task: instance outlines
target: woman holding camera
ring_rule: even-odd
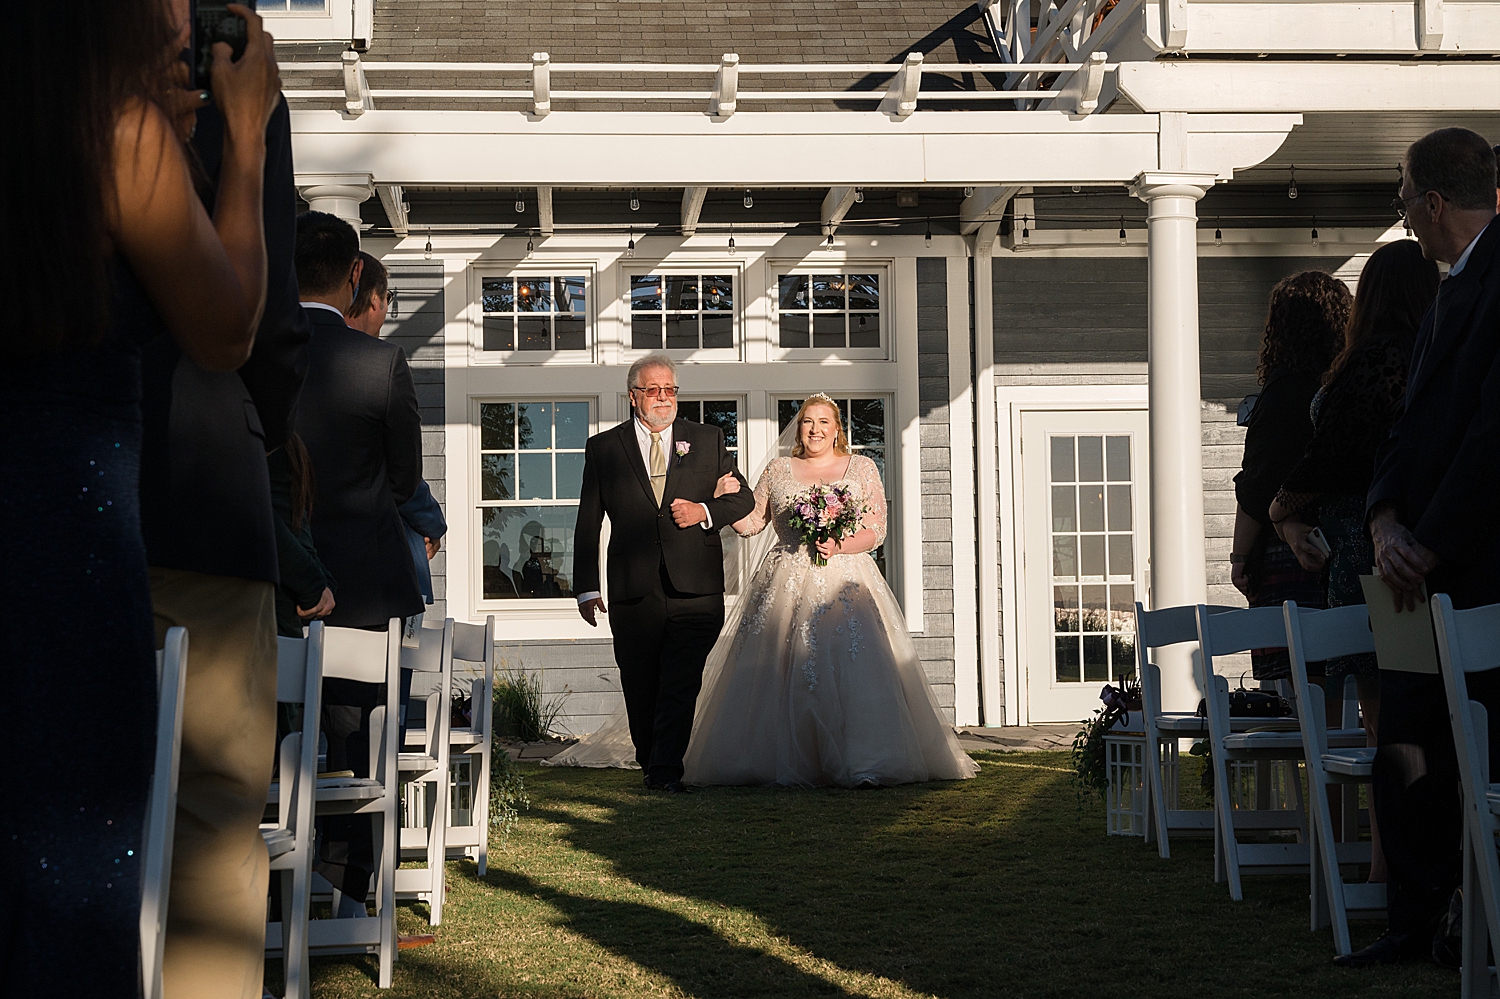
[[[261,194],[264,129],[280,87],[271,41],[248,8],[231,8],[248,22],[248,46],[238,62],[216,45],[211,82],[230,136],[213,219],[202,209],[181,140],[205,94],[180,90],[184,16],[165,0],[76,0],[12,5],[7,12],[13,46],[0,68],[6,95],[0,120],[10,153],[0,159],[0,231],[7,233],[0,282],[8,310],[0,338],[6,361],[0,369],[0,516],[19,529],[0,537],[0,601],[11,621],[0,636],[0,666],[7,689],[0,717],[9,744],[29,751],[27,765],[7,767],[0,781],[0,897],[5,899],[0,981],[19,995],[138,995],[142,833],[151,773],[157,697],[152,617],[138,509],[141,427],[140,346],[155,335],[170,335],[197,364],[213,370],[235,370],[248,356],[266,290]],[[99,707],[80,719],[71,709],[81,704]]]

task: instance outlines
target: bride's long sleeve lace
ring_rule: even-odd
[[[876,536],[872,549],[879,548],[886,538],[888,508],[878,467],[872,460],[861,456],[855,456],[850,471],[850,478],[858,483],[864,496],[866,509],[861,522],[861,527],[873,530]]]
[[[771,519],[770,504],[770,481],[775,462],[762,472],[753,492],[755,504],[751,512],[731,526],[741,537],[750,537],[758,534],[766,528]]]

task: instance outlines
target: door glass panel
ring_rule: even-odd
[[[1051,481],[1056,483],[1076,482],[1074,467],[1074,437],[1053,436],[1051,440]]]

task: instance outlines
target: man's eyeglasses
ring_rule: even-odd
[[[1433,193],[1429,191],[1420,193],[1407,198],[1401,198],[1399,195],[1392,200],[1391,206],[1395,211],[1398,217],[1403,220],[1407,218],[1407,211],[1406,206],[1412,202],[1424,198],[1427,193]]]
[[[670,386],[666,387],[636,387],[631,390],[640,392],[650,399],[662,398],[675,399],[678,393],[678,388]]]

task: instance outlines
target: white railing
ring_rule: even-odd
[[[741,64],[736,54],[725,54],[717,64],[553,63],[547,53],[535,53],[530,63],[364,62],[356,52],[345,51],[340,62],[288,62],[281,67],[283,75],[342,72],[344,90],[289,87],[284,93],[290,100],[343,98],[347,114],[358,115],[373,108],[375,99],[469,99],[529,102],[532,115],[543,116],[551,112],[553,100],[705,101],[707,114],[723,119],[738,111],[740,102],[833,101],[869,101],[895,117],[908,117],[922,101],[983,106],[1006,101],[1017,107],[1051,99],[1077,114],[1094,111],[1104,73],[1115,69],[1099,51],[1079,63],[926,63],[921,53],[910,53],[902,64],[868,63]],[[479,79],[530,76],[530,89],[413,87],[376,89],[368,84],[369,75],[434,73],[470,75]],[[607,76],[712,77],[705,89],[613,89],[581,87],[552,89],[554,75],[585,77]],[[740,78],[789,76],[846,78],[852,76],[889,78],[884,89],[849,89],[847,84],[810,89],[740,89]],[[995,90],[922,90],[924,73],[1005,74],[1005,87]],[[1039,89],[1042,77],[1060,78],[1055,89]],[[1031,80],[1029,90],[1015,87],[1016,80]]]

